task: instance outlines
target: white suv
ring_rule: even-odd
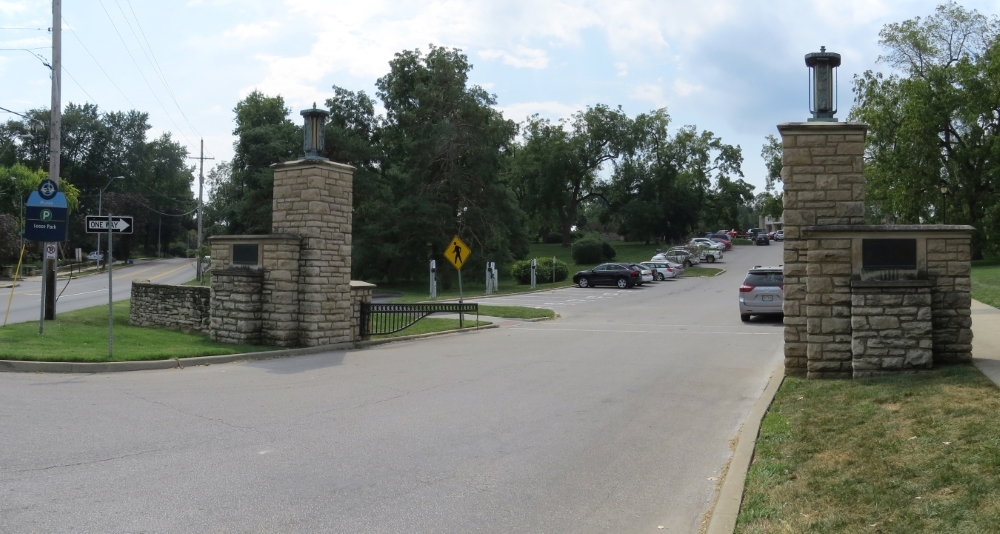
[[[782,306],[784,298],[783,287],[783,265],[773,267],[756,266],[749,270],[744,282],[739,288],[739,309],[741,320],[747,323],[752,315],[779,315],[783,313]]]

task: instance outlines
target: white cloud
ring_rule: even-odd
[[[693,84],[681,79],[676,79],[673,83],[674,92],[680,96],[688,96],[694,93],[699,92],[703,89],[702,85]]]
[[[505,118],[519,122],[523,121],[528,117],[537,113],[541,117],[556,120],[570,117],[572,114],[585,108],[585,105],[572,105],[554,101],[544,101],[536,102],[525,102],[515,103],[499,107]]]
[[[617,62],[613,64],[617,71],[617,76],[622,77],[628,75],[628,64],[623,62]]]
[[[273,29],[277,27],[278,23],[274,21],[269,21],[262,24],[238,24],[235,28],[225,31],[223,35],[228,38],[245,39],[266,37],[271,34]]]
[[[513,53],[501,50],[484,50],[479,53],[480,56],[487,59],[502,59],[503,63],[518,68],[542,69],[547,66],[549,60],[545,51],[538,49],[533,49],[518,45]]]
[[[642,84],[635,86],[629,97],[638,100],[651,102],[657,107],[663,107],[667,106],[667,101],[664,95],[663,87],[655,84]]]

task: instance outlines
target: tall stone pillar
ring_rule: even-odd
[[[274,176],[272,234],[294,234],[302,237],[302,248],[299,256],[298,289],[298,313],[299,341],[302,346],[314,346],[351,341],[352,302],[350,285],[351,263],[353,167],[318,159],[307,159],[274,164]]]
[[[863,124],[830,122],[782,123],[778,127],[783,141],[782,178],[784,185],[784,282],[785,374],[818,378],[851,377],[851,248],[848,240],[807,239],[808,227],[864,224],[864,143],[867,126]]]

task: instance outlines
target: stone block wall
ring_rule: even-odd
[[[784,186],[783,206],[785,298],[784,302],[785,370],[790,375],[821,377],[842,377],[851,375],[850,286],[850,246],[844,248],[839,240],[812,243],[817,246],[813,249],[803,233],[805,227],[817,225],[848,225],[864,223],[864,194],[863,159],[866,125],[852,123],[811,122],[807,123],[786,123],[778,126],[783,142],[782,178]]]
[[[935,284],[932,292],[933,310],[933,322],[934,358],[935,362],[950,364],[957,363],[968,363],[972,361],[971,299],[971,237],[953,237],[927,240],[927,265],[928,275],[934,278]]]
[[[853,378],[885,375],[905,370],[928,369],[933,366],[932,311],[931,281],[894,282],[876,282],[868,283],[855,281],[852,296],[852,354]]]
[[[316,346],[352,340],[352,304],[350,294],[352,217],[353,167],[325,161],[300,160],[274,165],[274,182],[272,232],[276,234],[294,234],[303,238],[299,257],[298,300],[299,342],[305,346]]]
[[[261,270],[241,269],[213,269],[212,274],[211,320],[210,335],[212,340],[231,343],[262,344],[262,294],[264,274]]]
[[[193,330],[205,332],[209,331],[211,312],[211,289],[207,287],[154,284],[147,281],[132,281],[129,320],[130,324],[138,326],[162,326],[179,328],[183,331]]]

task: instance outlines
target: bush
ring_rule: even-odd
[[[614,259],[617,253],[613,246],[595,234],[590,234],[573,243],[572,250],[572,256],[577,264],[594,264]]]
[[[604,258],[603,242],[598,239],[588,236],[573,243],[571,251],[574,261],[578,264],[594,264],[602,262]]]
[[[511,267],[511,276],[520,284],[525,285],[530,284],[530,269],[531,259],[516,261]],[[537,260],[536,283],[552,283],[553,267],[552,261],[546,258]],[[569,272],[568,266],[564,261],[557,260],[555,266],[555,281],[562,281],[567,279]]]

